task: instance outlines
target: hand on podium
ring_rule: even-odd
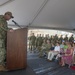
[[[13,32],[14,30],[12,28],[8,31]]]

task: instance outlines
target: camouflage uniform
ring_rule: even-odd
[[[54,43],[57,43],[58,39],[57,33],[54,37]]]
[[[35,47],[35,45],[36,37],[34,36],[30,36],[30,44],[31,42],[30,46],[31,44],[30,50],[33,51]]]
[[[41,48],[43,42],[43,38],[41,36],[41,34],[40,34],[37,41],[38,48],[37,46],[37,48],[40,52]]]
[[[41,48],[43,41],[42,37],[38,37],[38,46],[40,46]]]
[[[38,48],[38,39],[39,35],[37,34],[35,42],[36,48]]]
[[[73,35],[69,38],[69,42],[74,42],[74,38]]]
[[[51,47],[51,42],[50,44],[46,44],[46,52],[48,52],[49,51]]]
[[[45,48],[46,46],[46,48],[44,52],[46,55],[47,55],[51,47],[51,44],[49,40],[47,40],[46,43]]]
[[[3,16],[4,15],[0,15],[0,65],[4,65],[4,61],[6,56],[6,41],[8,26],[7,28],[7,23]]]
[[[68,40],[67,34],[64,39],[65,42],[69,41]]]
[[[39,57],[42,57],[44,52],[45,52],[46,48],[46,44],[47,43],[43,42],[41,49],[39,52]]]
[[[59,43],[61,44],[63,40],[62,34],[61,37],[59,39]]]

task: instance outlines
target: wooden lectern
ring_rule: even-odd
[[[27,64],[27,28],[23,28],[15,30],[12,32],[8,31],[7,34],[7,52],[6,61],[7,61],[6,65],[8,70],[13,70],[26,68]]]

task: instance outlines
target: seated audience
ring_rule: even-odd
[[[73,64],[75,64],[75,43],[73,43]]]
[[[49,51],[48,54],[48,60],[52,61],[53,57],[59,53],[60,51],[60,44],[58,43],[56,43],[56,45],[53,51]]]
[[[65,64],[68,64],[70,66],[72,63],[72,59],[73,49],[70,43],[67,44],[68,47],[65,53],[61,58],[62,63],[61,66],[65,66]]]
[[[56,60],[60,61],[59,62],[59,64],[61,64],[61,60],[62,54],[63,56],[65,52],[64,49],[64,42],[62,42],[62,44],[60,46],[60,53],[56,56]]]
[[[50,51],[53,51],[55,47],[53,43],[52,44],[52,48],[51,46]]]
[[[43,43],[42,45],[39,53],[39,57],[42,57],[44,52],[46,49],[46,40],[44,38]]]

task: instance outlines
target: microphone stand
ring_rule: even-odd
[[[13,20],[12,21],[13,23],[20,28],[22,27],[18,24],[18,23]]]

